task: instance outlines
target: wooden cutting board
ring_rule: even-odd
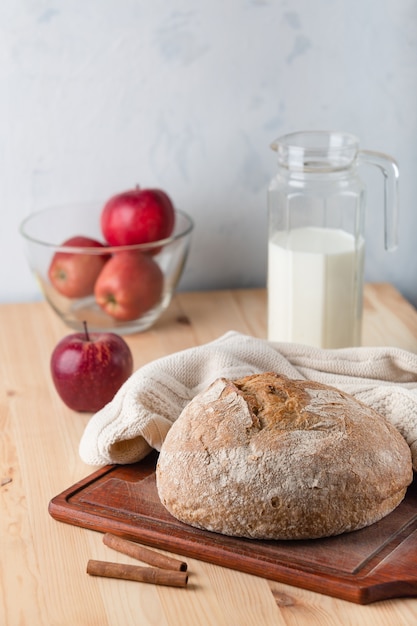
[[[111,465],[98,470],[52,499],[49,505],[49,512],[54,519],[71,524],[103,532],[112,532],[151,546],[262,577],[300,587],[360,604],[366,604],[387,598],[417,595],[417,488],[416,481],[411,485],[403,502],[389,516],[367,528],[335,537],[308,541],[263,541],[235,538],[196,529],[174,519],[161,504],[156,489],[155,474],[156,452],[139,463],[125,466]]]

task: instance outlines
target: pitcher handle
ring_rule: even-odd
[[[360,150],[358,154],[358,162],[374,165],[378,167],[384,176],[384,219],[385,223],[384,230],[384,242],[386,251],[393,251],[397,248],[398,242],[398,212],[399,202],[398,191],[399,169],[395,160],[390,156],[379,152],[364,150]]]

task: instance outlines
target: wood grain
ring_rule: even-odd
[[[0,488],[0,624],[7,626],[27,625],[126,626],[199,626],[356,625],[400,626],[417,624],[417,600],[413,598],[393,599],[362,606],[310,591],[197,560],[187,559],[190,576],[187,590],[90,577],[84,572],[89,559],[130,562],[128,557],[111,552],[102,542],[101,533],[58,522],[48,514],[48,504],[53,497],[89,474],[91,470],[78,457],[78,443],[90,415],[77,414],[66,408],[56,395],[49,373],[49,359],[56,342],[70,332],[43,302],[0,305],[0,478],[7,479]],[[266,334],[265,290],[225,291],[178,294],[161,320],[147,332],[126,338],[134,355],[135,368],[166,354],[214,339],[231,329],[262,337]],[[417,346],[417,313],[390,285],[366,285],[364,339],[366,345],[396,345],[413,351]]]
[[[373,525],[358,531],[329,538],[311,541],[265,541],[241,539],[203,531],[175,520],[162,505],[157,494],[155,472],[157,454],[153,453],[139,463],[123,466],[109,466],[98,470],[52,499],[49,506],[50,513],[56,520],[130,538],[138,542],[240,571],[301,587],[361,604],[367,604],[392,597],[417,596],[417,483],[410,486],[404,500],[392,513]]]

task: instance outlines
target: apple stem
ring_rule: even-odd
[[[86,340],[86,341],[90,341],[90,337],[88,332],[87,323],[84,319],[83,323],[84,329]]]

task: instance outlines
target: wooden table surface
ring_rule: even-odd
[[[190,577],[188,588],[175,588],[87,576],[85,567],[89,558],[135,563],[131,558],[110,551],[103,543],[101,533],[58,522],[47,513],[50,499],[94,471],[78,457],[78,443],[90,415],[75,413],[64,406],[54,390],[49,371],[50,354],[58,340],[70,332],[44,302],[24,304],[0,305],[0,555],[0,625],[5,626],[94,626],[119,625],[190,626],[349,625],[396,626],[417,624],[417,598],[403,598],[362,606],[188,558]],[[158,357],[212,340],[230,329],[261,337],[266,334],[266,295],[264,290],[179,293],[161,320],[149,331],[126,338],[132,350],[136,368]],[[389,284],[366,285],[363,344],[376,346],[392,345],[417,352],[417,312]]]

